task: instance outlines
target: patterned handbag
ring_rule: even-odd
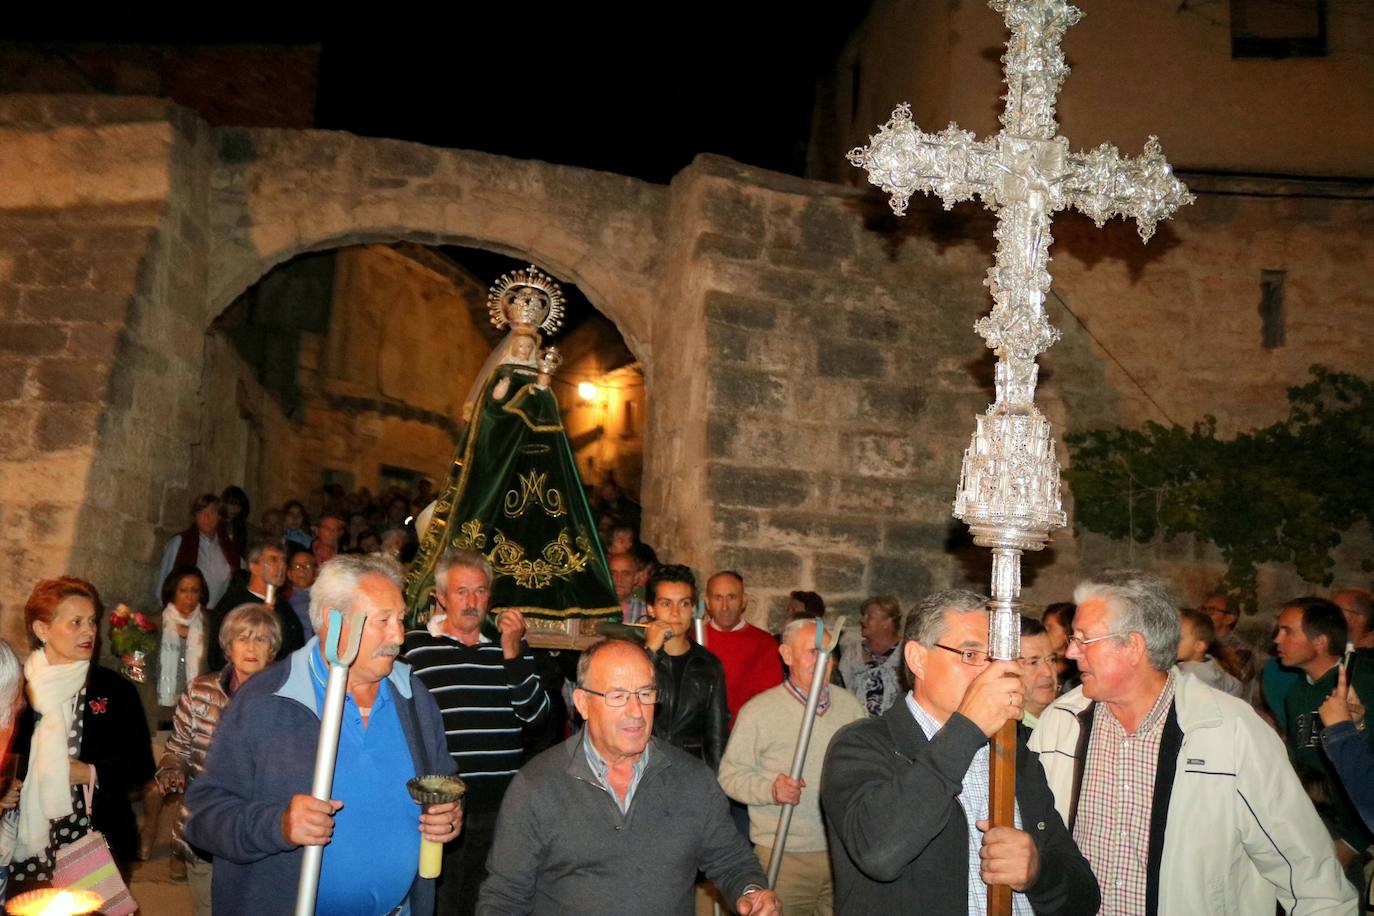
[[[58,888],[75,888],[88,890],[101,896],[103,902],[98,912],[104,916],[128,916],[138,911],[138,905],[125,884],[102,833],[93,829],[75,841],[60,847],[56,852],[51,886]],[[92,785],[85,785],[84,790],[88,816],[93,816]]]
[[[101,896],[104,901],[98,912],[107,916],[127,916],[136,912],[138,906],[124,882],[102,834],[92,830],[73,842],[57,849],[51,886],[58,888],[77,888],[91,891]]]

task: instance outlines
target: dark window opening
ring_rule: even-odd
[[[350,492],[354,491],[355,475],[350,471],[332,468],[322,468],[321,473],[321,483],[323,487],[329,487],[335,485],[342,487],[345,492]]]
[[[1230,15],[1233,58],[1267,58],[1322,57],[1327,55],[1326,0],[1230,0]]]
[[[1258,310],[1262,320],[1262,346],[1266,349],[1274,349],[1284,346],[1286,339],[1284,304],[1284,285],[1286,272],[1279,270],[1261,270],[1261,298]]]

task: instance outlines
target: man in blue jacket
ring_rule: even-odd
[[[312,589],[310,615],[318,637],[248,683],[233,698],[221,719],[204,771],[187,792],[186,841],[214,857],[213,909],[223,913],[292,914],[304,845],[325,845],[316,911],[331,916],[430,916],[434,905],[434,882],[416,877],[421,834],[441,844],[458,836],[462,810],[457,803],[418,809],[404,785],[411,776],[454,773],[437,704],[406,665],[395,661],[404,637],[400,567],[381,555],[342,555],[325,563]],[[329,638],[328,609],[364,612],[366,619],[357,659],[350,669],[331,801],[309,796],[328,669],[320,644]]]

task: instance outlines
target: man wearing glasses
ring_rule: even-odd
[[[697,758],[652,735],[657,690],[653,665],[645,648],[630,640],[606,639],[585,651],[578,663],[574,703],[586,722],[585,730],[536,757],[516,775],[503,801],[477,912],[484,915],[513,914],[540,916],[692,916],[697,870],[703,871],[742,916],[777,916],[782,912],[746,839],[736,830],[714,772]]]
[[[291,608],[301,622],[305,631],[310,632],[309,611],[310,592],[318,572],[318,565],[313,553],[307,548],[292,545],[287,542],[291,549],[288,560],[286,578],[290,587],[286,597]]]
[[[1094,914],[1100,897],[1092,872],[1064,827],[1034,756],[1025,749],[1025,729],[1018,730],[1015,827],[988,827],[988,739],[1009,719],[1022,719],[1025,699],[1020,661],[993,661],[988,656],[988,615],[985,597],[962,589],[935,593],[922,601],[907,622],[902,643],[903,660],[914,676],[914,690],[882,715],[845,726],[831,742],[822,773],[821,802],[827,824],[834,876],[836,913],[857,916],[876,913],[985,914],[988,884],[1011,886],[1014,914]]]
[[[1108,572],[1079,584],[1074,596],[1077,608],[1066,654],[1077,661],[1083,684],[1046,709],[1029,745],[1039,755],[1059,810],[1101,885],[1102,914],[1272,913],[1280,902],[1285,913],[1352,913],[1356,895],[1336,864],[1327,835],[1273,731],[1244,703],[1175,668],[1180,631],[1176,600],[1162,580],[1140,571]]]

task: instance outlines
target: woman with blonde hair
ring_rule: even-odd
[[[842,651],[838,667],[845,686],[863,703],[869,716],[882,715],[902,693],[899,674],[902,662],[901,643],[901,608],[896,598],[889,596],[873,596],[861,605],[861,639],[846,646]]]

